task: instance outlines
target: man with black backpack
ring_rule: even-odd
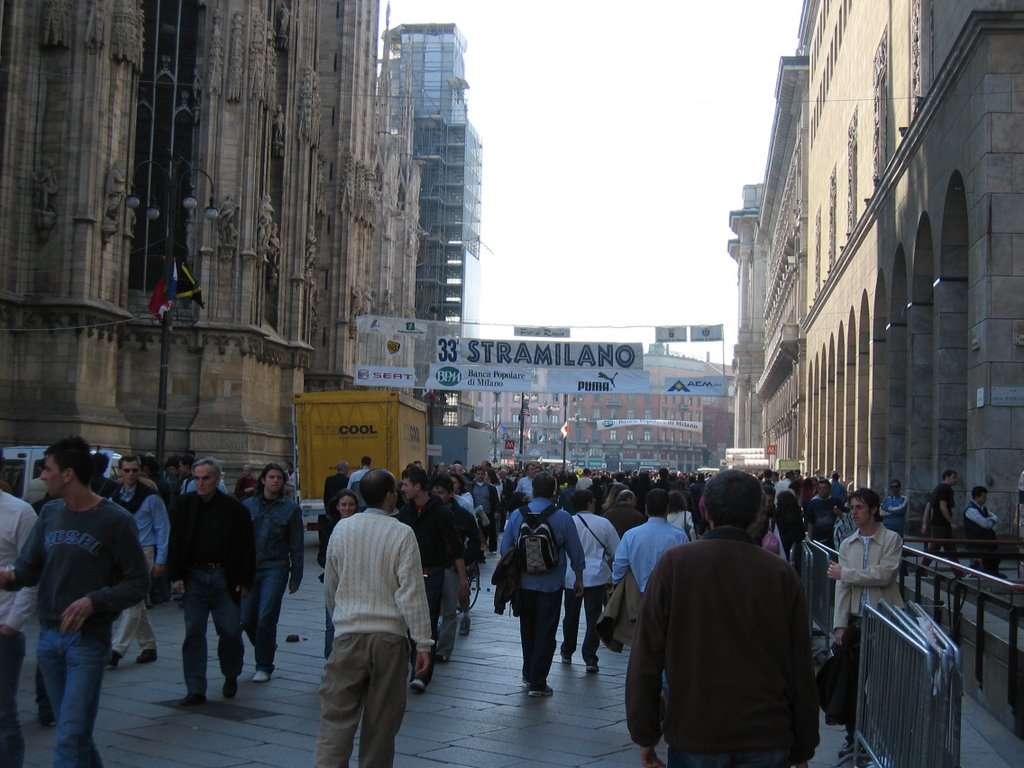
[[[520,575],[520,625],[523,656],[523,680],[531,697],[550,697],[553,692],[547,681],[556,646],[556,633],[560,615],[562,592],[564,587],[567,559],[575,576],[573,591],[578,597],[583,595],[584,552],[572,517],[565,510],[557,510],[552,500],[556,489],[556,480],[549,472],[539,472],[533,478],[532,501],[513,511],[506,525],[500,546],[502,557],[511,549],[516,549]]]

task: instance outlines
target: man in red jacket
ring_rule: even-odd
[[[725,768],[806,766],[818,743],[818,702],[812,666],[808,612],[798,577],[790,564],[760,547],[745,532],[757,516],[763,494],[759,482],[751,476],[733,469],[719,474],[707,484],[703,497],[711,528],[699,541],[665,551],[650,576],[638,619],[627,672],[625,698],[628,728],[633,741],[639,745],[644,768],[663,768],[654,746],[663,735],[668,743],[668,768],[687,768],[709,765]],[[663,720],[659,710],[663,691],[667,701]]]

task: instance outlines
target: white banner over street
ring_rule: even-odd
[[[520,326],[514,326],[514,336],[519,337],[565,338],[570,338],[571,330],[569,327]]]
[[[688,340],[687,326],[660,326],[655,328],[655,341],[659,343],[684,342]]]
[[[643,427],[659,427],[669,429],[675,429],[689,432],[702,433],[703,422],[676,420],[642,419],[626,419],[622,420],[598,420],[596,430],[605,430],[638,426]]]
[[[401,335],[427,336],[432,330],[436,333],[443,333],[452,329],[449,324],[418,319],[388,317],[371,315],[361,315],[356,318],[357,333],[391,336],[391,335]]]
[[[644,394],[650,393],[651,389],[650,374],[646,371],[612,370],[547,369],[539,378],[539,389],[533,390],[549,393],[575,393]]]
[[[534,373],[532,368],[500,366],[451,365],[431,364],[428,378],[422,387],[426,389],[535,392]]]
[[[710,326],[689,326],[689,342],[724,341],[724,325],[712,325]]]
[[[724,397],[726,388],[725,377],[721,376],[683,376],[665,378],[662,394],[669,395],[695,396],[706,397]]]
[[[364,365],[356,367],[354,383],[361,386],[375,387],[416,388],[416,380],[415,369],[411,367],[393,367]]]
[[[437,339],[435,362],[445,365],[467,365],[524,366],[542,368],[592,369],[601,368],[643,370],[643,356],[642,345],[638,343],[568,342],[489,340],[447,336]]]

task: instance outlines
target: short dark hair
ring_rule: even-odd
[[[431,483],[431,488],[438,487],[442,488],[450,494],[454,492],[454,484],[451,477],[448,475],[443,473],[435,476]]]
[[[141,457],[141,465],[146,471],[158,476],[160,471],[160,467],[159,463],[156,459],[156,457],[150,454],[146,454]]]
[[[363,456],[361,459],[361,465],[366,466],[370,466],[372,463],[372,458],[369,456]]]
[[[332,510],[335,512],[337,511],[337,506],[342,498],[349,497],[355,501],[358,508],[360,502],[358,496],[352,491],[347,489],[343,489],[339,491],[329,500],[327,509],[325,509],[325,514],[330,515]]]
[[[110,457],[106,454],[99,451],[91,454],[90,460],[92,471],[91,476],[96,476],[105,474],[110,465]]]
[[[552,499],[556,488],[556,481],[553,475],[547,471],[537,472],[533,479],[533,491],[532,496],[536,498]]]
[[[574,491],[571,496],[571,503],[574,512],[581,512],[586,511],[588,506],[594,499],[593,493],[588,489]]]
[[[429,479],[425,470],[421,467],[414,465],[408,465],[402,473],[402,479],[407,480],[421,489],[426,490],[429,486]]]
[[[972,499],[976,499],[985,494],[987,494],[988,490],[985,486],[978,485],[973,487],[971,491],[971,495]]]
[[[651,489],[646,495],[645,500],[646,509],[648,516],[659,517],[663,517],[666,515],[669,503],[668,492],[660,488]]]
[[[44,453],[45,456],[50,457],[60,470],[72,469],[76,477],[82,485],[88,486],[93,475],[93,459],[90,453],[90,446],[81,436],[69,436],[49,446]],[[106,458],[105,454],[99,454]]]
[[[738,470],[726,470],[717,474],[709,480],[702,496],[707,514],[716,526],[731,526],[747,529],[756,519],[761,507],[763,492],[760,482],[753,476]]]
[[[860,488],[850,493],[849,498],[850,501],[857,499],[865,503],[869,509],[874,510],[880,509],[881,501],[879,494],[872,489],[868,488]]]
[[[958,476],[957,471],[952,469],[945,469],[942,475],[942,479],[945,480],[952,476]]]
[[[686,498],[683,493],[677,490],[673,490],[668,493],[668,509],[675,511],[683,511],[687,510],[687,505]]]
[[[393,475],[386,469],[379,468],[371,470],[363,476],[359,483],[359,488],[367,507],[381,508],[389,492],[397,492],[397,484]]]
[[[119,468],[123,467],[125,463],[139,463],[140,467],[142,466],[142,462],[139,456],[133,455],[124,455],[119,458],[118,463]]]

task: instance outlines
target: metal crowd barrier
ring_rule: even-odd
[[[838,552],[813,540],[805,539],[800,550],[800,575],[809,609],[812,632],[816,629],[831,638],[835,597],[835,582],[828,579],[829,563],[838,559]]]
[[[862,616],[855,741],[854,765],[864,753],[880,768],[960,768],[961,699],[963,690],[960,652],[952,640],[932,618],[916,604],[910,602],[905,609],[896,608],[882,600],[878,607],[868,606]]]

